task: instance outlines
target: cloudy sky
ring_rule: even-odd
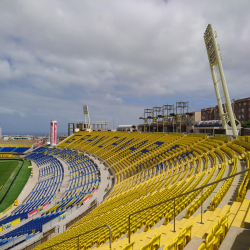
[[[67,122],[83,121],[82,105],[88,105],[91,121],[109,121],[111,129],[115,119],[115,127],[120,124],[139,124],[144,109],[165,104],[174,104],[178,101],[189,101],[191,112],[216,105],[215,95],[205,47],[203,37],[207,24],[212,23],[218,35],[217,42],[220,44],[224,71],[231,100],[250,96],[249,84],[250,76],[250,13],[250,1],[226,1],[132,0],[95,1],[65,0],[40,0],[32,1],[0,0],[0,126],[3,134],[21,133],[26,134],[39,134],[48,133],[50,119],[58,120],[58,134],[67,134]]]

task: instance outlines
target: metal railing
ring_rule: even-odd
[[[144,211],[162,204],[173,200],[174,202],[174,228],[173,232],[175,232],[175,199],[183,196],[194,192],[200,190],[202,190],[207,187],[226,180],[230,178],[232,178],[240,174],[250,171],[250,168],[243,170],[232,175],[222,178],[221,179],[205,185],[192,190],[176,196],[168,199],[164,201],[158,203],[145,208],[132,213],[128,216],[128,241],[130,244],[131,237],[130,232],[131,222],[130,224],[131,216]],[[201,206],[201,223],[203,223],[202,220],[202,205]],[[202,203],[203,205],[203,200],[202,198]]]
[[[105,224],[101,226],[93,229],[81,234],[74,237],[71,237],[71,238],[60,242],[48,247],[44,248],[42,248],[43,250],[46,249],[53,249],[53,247],[61,244],[67,241],[69,241],[73,239],[78,238],[78,249],[80,249],[79,237],[83,235],[87,234],[93,231],[95,231],[99,229],[104,227],[108,227],[109,231],[109,246],[110,250],[112,246],[111,247],[112,241],[112,234],[110,226],[106,224]]]

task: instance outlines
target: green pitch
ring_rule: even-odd
[[[19,161],[17,160],[1,160],[0,163],[0,192],[1,190],[10,177],[11,175],[14,171],[18,165]]]
[[[31,169],[27,167],[31,165],[30,161],[24,160],[24,163],[15,181],[3,201],[0,205],[0,212],[2,212],[12,204],[14,203],[14,200],[16,200],[24,187],[26,183],[29,178],[31,170]],[[16,175],[22,164],[22,161],[16,161],[16,166],[12,172],[7,168],[6,172],[10,172],[9,176],[10,176],[5,183],[4,187],[0,190],[0,197],[1,199],[6,192],[15,175]],[[3,165],[4,166],[8,161],[2,162],[4,161],[0,161]],[[2,172],[0,172],[1,178],[2,176]],[[6,165],[4,168],[6,169]]]

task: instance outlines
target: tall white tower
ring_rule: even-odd
[[[91,124],[89,116],[88,106],[86,105],[84,105],[83,108],[84,117],[85,125],[86,130],[90,132],[91,128]]]
[[[57,143],[57,121],[53,120],[51,120],[50,125],[50,145],[55,146]]]
[[[209,62],[215,90],[218,104],[218,106],[223,128],[226,130],[226,134],[228,134],[227,125],[232,126],[233,135],[236,136],[237,134],[237,130],[234,116],[230,100],[228,91],[224,74],[221,61],[223,59],[219,53],[220,47],[216,42],[217,34],[214,32],[212,24],[209,24],[206,29],[204,35],[204,39],[207,51],[208,57]],[[223,100],[223,105],[221,104]]]

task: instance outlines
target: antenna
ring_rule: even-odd
[[[217,99],[220,116],[222,121],[222,125],[228,135],[227,125],[229,125],[232,127],[233,135],[237,137],[237,130],[235,120],[232,109],[226,82],[221,62],[222,58],[220,53],[219,55],[220,46],[216,42],[217,33],[214,32],[212,24],[208,24],[208,25],[204,34],[204,39],[208,56],[209,63],[212,76]],[[222,103],[223,100],[223,105]],[[230,120],[230,124],[229,123]]]

